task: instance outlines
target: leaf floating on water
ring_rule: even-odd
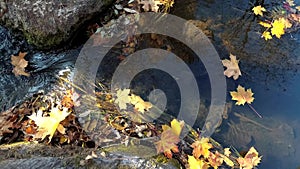
[[[163,5],[162,4],[159,0],[141,0],[140,3],[141,4],[144,6],[142,7],[145,11],[149,11],[158,12],[159,6],[159,5]]]
[[[27,67],[28,63],[29,62],[24,59],[24,58],[27,53],[25,51],[24,53],[20,52],[19,51],[19,55],[17,56],[12,55],[11,58],[11,63],[14,67],[12,72],[16,75],[14,76],[19,76],[21,75],[29,77],[30,75],[29,73],[25,72],[25,68]]]
[[[246,103],[251,104],[254,100],[253,94],[251,89],[247,89],[247,90],[246,92],[245,88],[239,85],[237,88],[237,92],[233,91],[234,92],[230,92],[231,96],[232,96],[232,100],[237,100],[236,105],[244,105]]]
[[[266,9],[260,5],[258,6],[256,6],[252,8],[252,10],[256,16],[257,15],[263,16],[263,12],[266,12]]]
[[[243,159],[243,157],[239,157],[237,160],[240,166],[240,168],[245,169],[251,169],[255,167],[260,163],[261,159],[262,156],[258,156],[258,154],[257,150],[253,147],[251,147],[247,153]]]
[[[235,55],[230,54],[230,60],[226,59],[222,60],[222,64],[227,68],[224,72],[224,76],[225,75],[229,78],[233,76],[233,79],[236,80],[237,80],[240,75],[241,77],[241,72],[238,64],[239,62],[239,60],[237,60]]]

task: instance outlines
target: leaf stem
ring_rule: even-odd
[[[258,117],[262,118],[262,116],[253,108],[255,107],[253,107],[248,103],[247,103],[250,108],[258,115]]]

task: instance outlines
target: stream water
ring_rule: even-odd
[[[300,167],[300,117],[299,113],[300,107],[300,90],[299,86],[300,82],[300,30],[286,35],[280,39],[274,39],[267,42],[259,36],[262,31],[263,31],[257,23],[257,18],[254,18],[251,9],[252,5],[247,1],[230,1],[221,0],[215,1],[201,0],[196,2],[197,6],[195,10],[195,19],[210,22],[210,28],[214,33],[214,44],[221,57],[228,57],[228,52],[236,55],[240,60],[240,66],[242,73],[242,77],[236,81],[232,79],[227,79],[228,91],[234,91],[238,84],[252,89],[255,99],[252,105],[263,117],[261,120],[247,105],[243,106],[233,106],[229,114],[229,119],[223,121],[220,132],[214,134],[217,140],[226,145],[231,145],[235,147],[240,151],[244,151],[254,145],[263,156],[263,160],[258,168],[289,169]],[[273,6],[280,5],[280,1],[265,1],[268,7]],[[251,124],[250,119],[273,130],[267,130],[253,123]],[[235,116],[234,113],[242,114],[247,117],[247,120]],[[294,2],[300,5],[300,0]],[[231,98],[228,93],[228,102]],[[191,15],[183,16],[184,17],[190,17]]]
[[[240,66],[242,73],[242,77],[238,80],[227,79],[228,91],[234,91],[239,83],[240,84],[253,90],[255,99],[252,105],[263,117],[262,119],[258,118],[248,106],[237,106],[233,105],[228,119],[224,120],[221,126],[221,130],[213,135],[222,144],[235,147],[240,151],[247,151],[251,146],[255,146],[260,154],[264,156],[259,168],[266,169],[294,169],[300,166],[300,117],[299,113],[300,107],[300,90],[299,86],[300,82],[300,31],[285,35],[280,39],[274,39],[267,42],[260,38],[261,28],[257,23],[256,19],[250,11],[251,7],[248,0],[214,0],[204,0],[194,1],[190,1],[181,1],[185,9],[180,7],[175,7],[174,13],[179,16],[187,19],[200,20],[206,23],[208,28],[213,32],[213,43],[221,58],[228,58],[229,53],[235,54],[240,61]],[[57,81],[56,75],[59,71],[68,67],[72,67],[81,48],[61,51],[43,52],[35,50],[31,47],[18,35],[13,35],[6,29],[0,26],[0,38],[1,42],[0,49],[0,110],[4,110],[23,100],[25,97],[42,90],[50,90],[52,85]],[[28,52],[29,64],[28,70],[31,74],[31,78],[21,77],[15,77],[11,72],[10,57],[13,53],[15,55],[20,51]],[[203,76],[198,81],[204,84],[209,82],[207,76]],[[265,1],[265,4],[276,5],[280,2],[270,1]],[[241,118],[234,113],[242,115],[247,118]],[[228,92],[228,102],[231,102],[230,97]],[[294,2],[300,4],[299,0]]]

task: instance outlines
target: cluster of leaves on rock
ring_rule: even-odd
[[[295,31],[296,30],[300,28],[300,8],[299,4],[295,4],[294,0],[285,0],[282,4],[281,6],[277,7],[274,8],[269,11],[262,6],[261,5],[253,7],[252,10],[254,14],[261,17],[259,23],[259,24],[265,28],[265,29],[262,34],[262,39],[263,37],[266,41],[267,40],[274,38],[272,36],[279,38],[287,32]],[[264,14],[267,13],[267,15]]]

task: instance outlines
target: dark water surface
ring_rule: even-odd
[[[229,53],[235,54],[240,61],[240,67],[243,75],[236,81],[227,78],[228,92],[228,102],[232,102],[229,92],[235,90],[238,84],[247,88],[251,88],[254,93],[255,101],[251,104],[263,117],[262,119],[258,118],[255,114],[247,105],[243,106],[232,106],[228,119],[224,120],[221,126],[221,130],[212,136],[218,141],[225,145],[231,145],[241,151],[246,151],[253,145],[264,158],[258,168],[267,169],[294,169],[300,165],[300,71],[300,31],[285,35],[280,39],[274,39],[267,42],[260,38],[262,30],[251,12],[248,12],[252,7],[247,0],[197,0],[192,1],[180,1],[185,8],[175,7],[175,14],[186,19],[200,20],[206,23],[209,30],[213,32],[212,42],[220,55],[221,59],[228,58]],[[21,101],[24,97],[37,92],[39,90],[50,90],[52,85],[57,81],[56,76],[60,70],[64,69],[73,65],[81,48],[63,51],[47,52],[35,51],[20,38],[16,38],[4,28],[0,26],[0,97],[0,110],[4,110]],[[21,77],[16,77],[11,73],[10,56],[17,54],[20,50],[24,52],[28,52],[29,66],[27,71],[31,73],[31,78]],[[202,73],[197,79],[202,85],[201,91],[208,91],[209,84],[208,77]],[[276,1],[265,1],[266,4],[277,5]],[[168,86],[166,90],[174,87]],[[133,81],[133,88],[136,84]],[[136,81],[140,81],[138,76]],[[174,107],[178,110],[178,105]],[[197,127],[202,126],[196,124]]]
[[[238,84],[253,90],[255,99],[252,105],[263,117],[262,119],[258,118],[252,110],[247,106],[233,106],[229,114],[229,119],[223,121],[220,132],[215,133],[215,138],[225,145],[231,145],[235,147],[240,151],[245,151],[254,145],[262,156],[263,154],[263,160],[258,168],[269,169],[290,169],[300,167],[300,113],[299,115],[300,106],[300,30],[285,35],[280,39],[274,38],[267,42],[259,37],[263,30],[257,23],[257,20],[251,12],[252,5],[247,0],[241,1],[228,0],[208,1],[201,0],[196,3],[195,16],[181,14],[182,16],[191,19],[201,20],[209,23],[209,28],[214,32],[213,43],[221,58],[228,58],[229,53],[235,54],[240,61],[240,67],[243,75],[235,82],[232,78],[227,80],[228,87],[228,91],[234,91]],[[280,5],[280,1],[265,1],[268,7],[273,6]],[[242,115],[247,118],[240,118],[233,113]],[[228,93],[228,102],[231,98]],[[299,5],[300,1],[295,1]]]

